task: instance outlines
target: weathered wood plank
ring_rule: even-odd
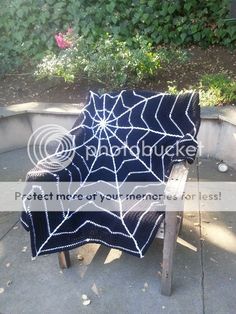
[[[166,198],[165,202],[166,208],[164,228],[164,235],[163,258],[163,264],[161,286],[161,293],[170,297],[172,288],[173,268],[174,253],[176,245],[176,241],[181,224],[183,215],[183,202],[181,198],[185,185],[187,178],[188,173],[188,169],[185,164],[182,162],[173,166],[165,191],[165,196],[172,196],[170,199]],[[173,196],[177,197],[173,200]]]
[[[63,252],[59,252],[58,255],[59,264],[61,269],[69,268],[71,264],[70,259],[70,255],[69,251],[61,251]]]

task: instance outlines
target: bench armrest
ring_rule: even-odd
[[[188,167],[187,162],[181,162],[173,165],[167,184],[165,190],[165,195],[167,195],[176,196],[178,200],[182,195],[184,191],[185,185],[187,179],[188,173]],[[168,199],[167,202],[169,203]]]

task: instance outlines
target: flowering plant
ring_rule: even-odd
[[[107,90],[114,90],[122,88],[132,88],[137,84],[151,79],[157,75],[157,71],[165,65],[177,60],[181,61],[183,58],[183,52],[175,51],[170,55],[169,51],[164,48],[154,49],[150,43],[141,36],[132,37],[132,44],[114,37],[108,34],[102,36],[96,41],[90,41],[86,38],[82,36],[76,36],[71,28],[65,33],[59,33],[55,37],[58,47],[62,50],[58,53],[51,52],[43,58],[42,62],[37,67],[36,75],[41,78],[48,77],[61,77],[70,82],[83,78],[100,84]]]
[[[64,49],[71,48],[73,44],[74,40],[74,38],[73,29],[69,27],[66,33],[61,33],[61,32],[55,35],[55,38],[57,45],[60,49]]]

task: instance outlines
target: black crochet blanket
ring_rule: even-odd
[[[131,190],[140,189],[148,193],[149,186],[165,186],[173,163],[185,160],[192,164],[197,150],[197,143],[196,138],[200,123],[200,117],[199,98],[197,93],[191,93],[181,94],[177,96],[164,93],[158,93],[131,91],[121,91],[121,92],[101,95],[91,92],[82,114],[75,123],[70,133],[73,139],[72,144],[69,150],[74,153],[69,163],[64,168],[57,171],[49,169],[43,161],[28,173],[25,192],[32,191],[47,182],[53,182],[58,186],[63,183],[68,185],[68,191],[72,185],[77,187],[76,192],[87,193],[85,188],[93,188],[96,193],[104,194],[104,190],[115,191],[118,195],[132,187]],[[24,210],[21,217],[22,224],[26,230],[30,232],[32,252],[33,257],[40,255],[72,249],[90,242],[100,243],[113,248],[117,248],[139,257],[143,257],[155,236],[164,217],[164,209],[162,200],[157,201],[140,199],[130,200],[120,198],[110,201],[110,210],[95,202],[91,201],[72,199],[62,202],[58,202],[58,209],[50,211],[42,201],[42,208],[37,211],[37,205],[32,201],[24,203]],[[69,151],[62,143],[56,153],[61,156]],[[92,146],[94,151],[88,156],[88,151]],[[143,147],[150,148],[143,153]],[[191,146],[191,155],[187,149]]]

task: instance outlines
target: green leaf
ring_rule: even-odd
[[[182,42],[183,44],[185,40],[187,36],[187,34],[186,33],[181,33],[180,37]]]
[[[109,13],[112,13],[114,11],[115,5],[115,1],[114,1],[110,2],[110,3],[106,5],[106,8]]]
[[[175,12],[176,8],[177,7],[173,4],[168,8],[168,12],[171,14],[173,14]]]
[[[193,38],[195,42],[199,42],[201,38],[201,34],[199,31],[197,34],[196,32],[193,36]]]

